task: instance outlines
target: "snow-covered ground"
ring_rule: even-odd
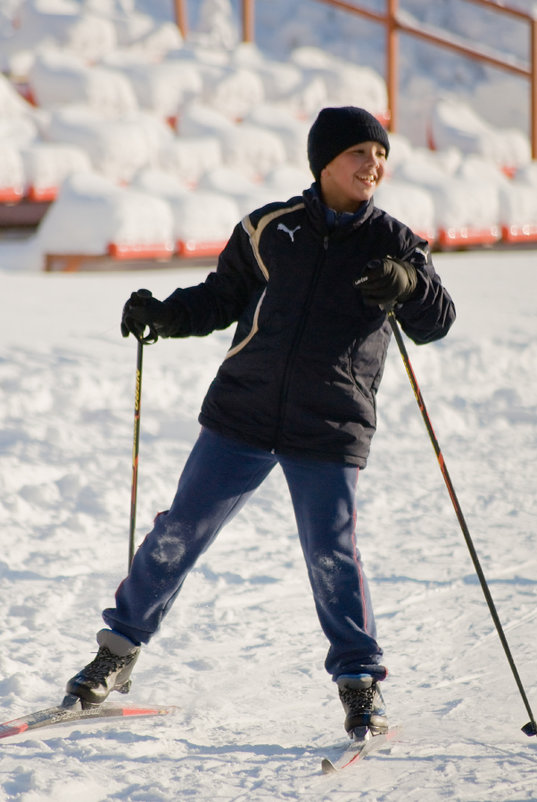
[[[370,757],[354,771],[327,778],[320,775],[320,757],[335,756],[346,743],[337,691],[322,668],[326,645],[317,623],[283,479],[277,471],[198,564],[155,640],[145,648],[135,671],[131,700],[138,703],[174,703],[180,709],[167,719],[78,724],[1,742],[0,800],[28,802],[123,802],[309,800],[400,802],[403,798],[476,802],[536,800],[537,741],[519,732],[528,718],[497,637],[397,350],[393,342],[379,399],[379,425],[369,465],[359,482],[359,541],[370,579],[390,676],[384,687],[391,720],[403,724],[403,735],[388,753]],[[202,279],[203,269],[104,274],[2,273],[3,334],[0,349],[0,518],[4,547],[0,565],[0,721],[61,700],[66,679],[91,658],[101,614],[127,567],[136,344],[119,336],[120,307],[133,288],[148,286],[158,297]],[[459,318],[445,341],[421,348],[407,347],[530,701],[537,708],[535,449],[537,445],[537,382],[536,253],[530,251],[437,255],[436,266],[456,302]],[[137,540],[149,529],[154,514],[170,502],[179,470],[198,432],[196,417],[202,397],[229,343],[230,331],[207,338],[161,342],[145,349]]]
[[[202,238],[209,218],[224,239],[241,214],[268,198],[290,197],[310,182],[302,148],[310,117],[325,102],[356,102],[364,88],[384,92],[374,76],[359,81],[356,69],[383,72],[378,29],[332,12],[313,0],[257,0],[259,52],[235,47],[225,0],[187,3],[196,38],[188,48],[178,41],[168,0],[34,0],[0,3],[1,67],[19,78],[30,75],[44,102],[37,112],[25,106],[6,80],[0,80],[0,185],[45,191],[61,178],[60,196],[33,238],[0,242],[3,334],[0,346],[0,518],[4,547],[0,563],[0,721],[62,700],[65,681],[91,658],[101,614],[127,568],[136,344],[118,333],[122,305],[132,290],[147,285],[159,298],[203,278],[203,268],[59,275],[41,272],[46,250],[103,252],[114,238],[122,244],[174,247],[193,230]],[[134,675],[132,702],[178,705],[179,711],[166,719],[80,724],[1,742],[0,802],[121,802],[323,800],[501,802],[537,801],[537,740],[519,732],[528,718],[495,631],[397,349],[393,343],[379,397],[379,430],[359,486],[359,541],[370,579],[389,675],[384,687],[390,718],[404,729],[389,753],[373,756],[347,775],[321,777],[320,757],[335,757],[346,742],[341,705],[323,666],[326,645],[318,626],[283,478],[277,471],[198,564],[157,638],[143,651]],[[533,710],[537,708],[535,449],[537,445],[537,317],[537,251],[437,254],[436,266],[457,303],[458,321],[444,342],[408,349]],[[490,160],[491,150],[527,158],[527,84],[407,41],[402,43],[401,136],[393,138],[389,179],[376,201],[421,231],[446,223],[537,225],[535,164],[526,163],[510,182]],[[231,331],[200,339],[161,342],[144,350],[137,540],[142,538],[157,511],[169,505],[181,467],[198,433],[197,414],[205,391],[230,342]],[[523,29],[461,0],[404,0],[405,12],[457,35],[474,35],[490,47],[527,59]],[[162,120],[181,109],[181,134]],[[440,151],[423,149],[433,124]],[[252,168],[263,157],[264,181]]]

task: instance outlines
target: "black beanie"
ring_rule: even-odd
[[[385,148],[387,157],[390,147],[387,131],[374,116],[364,109],[351,106],[342,107],[324,108],[319,113],[309,132],[307,146],[308,158],[311,170],[316,180],[319,179],[322,169],[338,155],[354,145],[367,141],[377,141]]]

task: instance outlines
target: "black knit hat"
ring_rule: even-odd
[[[319,179],[322,169],[338,155],[354,145],[367,141],[377,141],[385,148],[387,157],[390,147],[387,131],[374,116],[364,109],[351,106],[341,107],[325,108],[321,110],[311,128],[308,137],[307,150],[310,167],[315,179]]]

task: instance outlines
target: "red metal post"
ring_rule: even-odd
[[[174,0],[174,6],[175,20],[183,38],[186,39],[188,32],[187,14],[184,0]]]
[[[399,57],[399,44],[397,22],[398,0],[388,0],[387,9],[386,38],[386,77],[388,100],[388,109],[390,116],[388,129],[392,132],[396,132],[398,125],[398,109]]]
[[[530,103],[530,115],[531,155],[533,159],[537,159],[537,19],[531,20],[530,69],[531,67],[530,88],[531,96]]]
[[[250,43],[254,41],[254,0],[242,0],[243,42],[248,42]]]

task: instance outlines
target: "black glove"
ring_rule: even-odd
[[[415,291],[417,284],[417,273],[415,267],[409,263],[390,257],[379,258],[367,263],[363,276],[355,281],[355,286],[359,288],[365,301],[369,305],[389,306],[408,300]]]
[[[149,290],[141,289],[132,293],[129,299],[124,305],[121,322],[121,333],[125,338],[131,333],[140,341],[147,342],[156,341],[160,335],[166,338],[168,327],[171,321],[171,313],[164,303],[154,298]],[[149,334],[144,337],[144,330],[149,327]]]

